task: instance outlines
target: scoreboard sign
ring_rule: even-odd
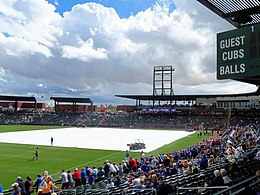
[[[217,34],[217,79],[239,79],[251,77],[260,76],[260,24],[250,26],[242,27],[238,29],[225,32]]]

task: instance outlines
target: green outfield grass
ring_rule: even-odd
[[[35,149],[35,145],[10,144],[4,143],[0,143],[0,184],[2,184],[4,189],[10,189],[17,176],[24,178],[27,176],[31,176],[34,180],[37,174],[42,174],[46,169],[57,180],[62,169],[71,169],[75,167],[81,168],[87,166],[102,166],[104,161],[107,160],[118,163],[123,159],[125,159],[125,151],[94,150],[90,149],[68,148],[61,147],[39,146],[39,160],[32,160]],[[164,146],[149,153],[146,155],[156,155],[162,153],[170,153],[194,145],[207,137],[197,138],[197,134],[195,133],[186,137]],[[0,126],[0,133],[14,131],[22,131],[59,128],[63,128],[65,127],[43,126]],[[131,152],[130,155],[135,158],[140,158],[140,152]]]

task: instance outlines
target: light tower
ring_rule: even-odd
[[[153,79],[153,95],[156,96],[160,95],[163,96],[170,95],[174,95],[173,88],[172,80],[173,76],[172,74],[174,70],[172,66],[170,65],[166,65],[162,66],[154,66]]]

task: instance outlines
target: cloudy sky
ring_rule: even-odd
[[[216,33],[235,28],[195,0],[72,0],[0,0],[0,95],[11,95],[35,96],[39,102],[48,101],[51,96],[78,97],[89,97],[97,104],[112,104],[135,103],[135,102],[115,97],[116,94],[152,94],[153,66],[158,65],[172,65],[175,70],[173,74],[174,93],[179,95],[190,94],[212,94],[250,92],[256,90],[256,86],[228,80],[217,81],[216,76]]]

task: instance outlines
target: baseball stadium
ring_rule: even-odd
[[[260,25],[259,2],[252,0],[244,1],[240,4],[232,1],[204,0],[196,0],[201,4],[234,26],[235,30],[219,33],[217,37],[217,76],[219,80],[227,79],[256,85],[259,89],[250,93],[198,95],[181,95],[175,94],[173,85],[174,67],[170,65],[154,65],[153,70],[153,92],[148,95],[133,95],[115,94],[115,98],[131,100],[135,103],[131,105],[118,105],[112,109],[102,106],[97,106],[91,98],[50,96],[50,101],[54,102],[53,110],[48,110],[45,103],[37,102],[36,97],[26,96],[0,96],[0,194],[8,195],[18,191],[18,195],[28,195],[32,194],[47,195],[85,195],[89,194],[120,195],[159,195],[176,194],[183,195],[260,194],[260,103]]]

